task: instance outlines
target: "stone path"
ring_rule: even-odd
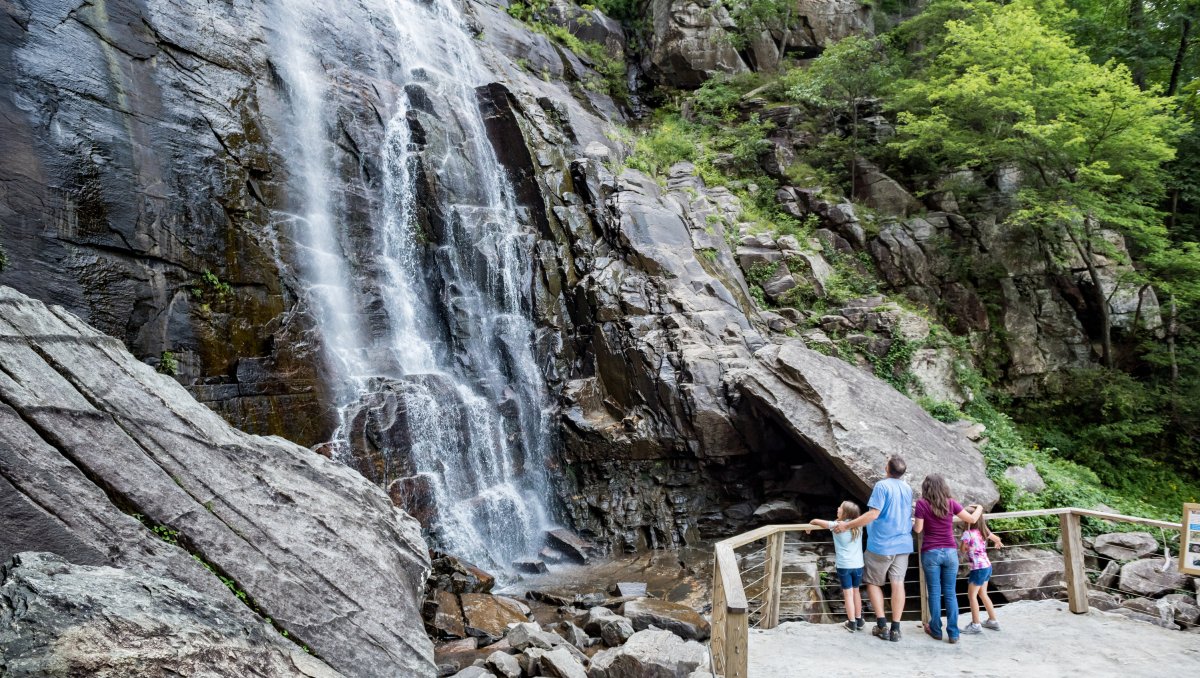
[[[997,677],[1046,678],[1073,676],[1106,676],[1137,677],[1200,676],[1200,634],[1166,630],[1149,624],[1094,610],[1085,615],[1072,615],[1063,601],[1029,601],[1010,604],[997,611],[1003,631],[963,637],[957,645],[935,641],[924,634],[915,622],[903,622],[904,639],[898,643],[882,642],[868,632],[851,634],[838,625],[815,625],[802,622],[786,623],[771,631],[750,631],[749,678],[781,678],[795,676]]]

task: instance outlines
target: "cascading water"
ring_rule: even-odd
[[[534,326],[530,319],[533,237],[524,230],[508,181],[487,138],[475,91],[490,79],[455,7],[447,0],[359,0],[355,24],[378,46],[373,55],[395,94],[378,150],[381,194],[368,219],[369,243],[348,235],[345,196],[333,195],[332,164],[338,97],[350,86],[337,80],[315,49],[346,40],[328,36],[320,5],[301,0],[278,0],[278,45],[272,45],[276,68],[288,91],[292,185],[302,204],[296,215],[281,215],[280,231],[294,240],[300,281],[319,326],[329,368],[339,383],[335,395],[343,423],[338,434],[343,451],[349,446],[345,412],[385,387],[404,425],[406,439],[384,454],[405,456],[396,462],[424,482],[436,506],[435,533],[444,548],[475,561],[502,568],[540,546],[546,526],[548,412],[542,377],[532,350]],[[369,298],[377,300],[384,331],[356,316]],[[440,214],[436,235],[421,223],[422,209]],[[437,189],[418,195],[418,182],[432,174]]]

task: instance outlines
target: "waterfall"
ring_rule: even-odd
[[[277,0],[271,56],[288,98],[283,119],[292,192],[300,206],[293,213],[277,215],[281,237],[290,240],[303,300],[316,319],[341,423],[334,441],[341,457],[351,463],[350,423],[368,405],[388,404],[390,426],[404,429],[383,449],[382,483],[404,469],[427,488],[436,507],[434,533],[443,548],[476,562],[501,568],[539,548],[548,525],[546,468],[549,413],[543,379],[533,353],[532,290],[533,238],[513,200],[513,191],[487,137],[475,90],[492,79],[451,0],[368,0],[327,6],[302,0]],[[377,148],[360,150],[377,158],[381,174],[366,224],[351,224],[349,197],[341,194],[334,158],[339,125],[348,124],[338,108],[369,86],[389,109]],[[348,54],[359,73],[365,58],[374,64],[368,71],[387,84],[353,82],[336,64]],[[421,213],[437,214],[437,232],[432,234]]]

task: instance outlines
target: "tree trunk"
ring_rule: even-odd
[[[1111,317],[1108,300],[1103,291],[1100,275],[1095,265],[1091,246],[1090,229],[1085,218],[1085,237],[1087,241],[1087,246],[1080,242],[1079,238],[1068,225],[1067,232],[1069,237],[1085,265],[1093,286],[1093,295],[1097,303],[1101,317],[1102,327],[1101,335],[1102,343],[1102,361],[1105,367],[1113,368],[1113,356],[1111,332]]]
[[[1176,392],[1179,378],[1179,370],[1176,353],[1175,338],[1178,330],[1177,311],[1175,298],[1172,293],[1169,298],[1169,316],[1167,328],[1167,337],[1170,362],[1170,376],[1172,388],[1172,393]]]
[[[1137,86],[1143,91],[1146,87],[1146,78],[1142,42],[1144,38],[1142,34],[1144,25],[1144,11],[1143,0],[1130,0],[1128,12],[1128,28],[1132,36],[1132,53],[1131,66],[1132,78]]]
[[[792,9],[789,7],[782,26],[782,35],[778,49],[779,57],[779,65],[782,66],[785,52],[787,44],[790,42],[790,36],[791,30],[790,26]]]
[[[1176,94],[1183,65],[1188,48],[1192,21],[1191,17],[1185,16],[1182,20],[1181,32],[1180,39],[1176,55],[1173,62],[1168,88],[1166,94],[1168,96],[1173,96]]]

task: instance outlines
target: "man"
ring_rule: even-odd
[[[899,456],[891,456],[886,465],[887,477],[876,484],[868,502],[868,511],[855,520],[838,524],[833,530],[840,533],[851,529],[870,525],[864,559],[865,570],[863,580],[867,585],[869,598],[876,617],[876,626],[871,633],[881,639],[897,642],[901,639],[900,622],[905,602],[904,580],[910,555],[913,551],[912,526],[913,504],[913,491],[901,478],[906,472],[906,462]],[[892,624],[889,631],[885,614],[883,591],[885,581],[891,583]]]

